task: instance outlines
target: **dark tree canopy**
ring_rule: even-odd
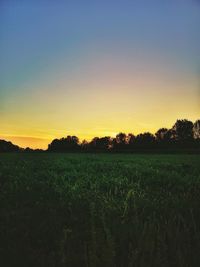
[[[156,140],[160,142],[166,141],[167,139],[167,142],[169,138],[168,129],[166,128],[162,128],[158,130],[155,134]]]
[[[191,141],[189,140],[193,139],[193,123],[190,121],[185,119],[183,120],[177,120],[173,127],[172,128],[175,132],[175,139],[179,141]]]
[[[136,136],[136,142],[141,143],[152,143],[156,140],[155,139],[154,135],[148,132],[143,133]]]
[[[103,137],[100,138],[98,137],[93,138],[91,142],[90,141],[89,145],[91,149],[102,150],[108,150],[111,142],[111,138],[107,136]]]
[[[116,143],[125,145],[127,140],[127,137],[125,133],[120,133],[116,135]]]
[[[0,152],[16,152],[20,151],[20,150],[19,146],[15,145],[10,142],[4,140],[0,140]]]
[[[134,145],[136,137],[133,135],[135,134],[129,133],[127,137],[127,143],[130,144],[128,145],[132,147]]]
[[[78,137],[74,136],[72,136],[68,135],[66,138],[56,139],[53,140],[51,144],[50,143],[48,147],[48,151],[66,152],[71,151],[78,151],[80,147],[79,146],[79,141]]]

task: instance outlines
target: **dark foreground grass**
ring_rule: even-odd
[[[71,267],[75,266],[82,267],[133,267],[163,267],[187,267],[200,266],[200,156],[190,155],[138,155],[48,154],[25,154],[0,154],[0,266],[23,267]]]

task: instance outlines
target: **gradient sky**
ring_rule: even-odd
[[[200,1],[196,0],[114,0],[105,0],[97,1],[93,0],[43,1],[17,1],[1,0],[0,5],[0,138],[11,141],[23,147],[46,148],[48,143],[53,139],[72,134],[82,138],[90,139],[95,136],[114,135],[120,131],[137,133],[147,131],[154,132],[161,127],[171,127],[177,119],[186,118],[195,121],[200,115]]]

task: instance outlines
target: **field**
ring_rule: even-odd
[[[119,154],[47,154],[11,153],[9,154],[0,154],[0,266],[5,267],[65,267],[115,267],[163,267],[186,267],[200,266],[200,155],[141,155]]]

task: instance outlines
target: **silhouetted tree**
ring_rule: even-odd
[[[84,139],[81,143],[81,145],[80,146],[82,151],[87,151],[89,146],[89,145],[88,141]]]
[[[175,139],[180,142],[182,142],[191,141],[193,138],[193,123],[190,121],[185,119],[183,120],[177,120],[173,127],[172,128],[175,132]]]
[[[115,138],[113,138],[112,142],[112,146],[113,150],[118,151],[122,151],[126,149],[127,147],[127,136],[126,134],[121,132],[122,133],[117,134]]]
[[[80,150],[79,149],[79,141],[78,137],[74,136],[72,136],[68,135],[66,138],[56,139],[53,140],[51,144],[49,144],[48,149],[48,151],[65,152],[71,151],[71,152]]]
[[[130,151],[134,151],[135,146],[135,142],[136,138],[132,133],[129,133],[126,137],[126,149],[128,149]]]
[[[166,128],[162,128],[160,129],[155,133],[156,139],[157,141],[162,142],[167,140],[168,141],[169,140],[169,136],[168,131],[170,131]]]
[[[166,142],[173,143],[175,141],[176,137],[176,131],[174,129],[170,129],[166,132],[165,137]]]
[[[146,133],[138,134],[136,137],[135,142],[138,148],[139,147],[144,148],[144,149],[147,148],[153,148],[153,147],[155,144],[155,139],[154,135],[148,132],[144,132]]]
[[[176,138],[175,140],[176,134],[176,133],[173,129],[161,128],[155,134],[156,140],[156,144],[158,149],[165,149],[170,150],[175,148],[176,142]]]
[[[127,140],[127,137],[125,133],[120,133],[116,135],[116,141],[118,144],[125,145]]]
[[[135,136],[131,133],[129,133],[127,137],[127,143],[130,145],[134,145],[135,141]]]
[[[0,152],[18,152],[22,150],[19,146],[15,145],[8,141],[2,140],[0,140]]]
[[[93,138],[91,142],[89,144],[90,148],[94,150],[97,150],[106,151],[110,148],[111,142],[111,138],[108,136],[104,136],[106,137],[100,137],[102,138],[97,137]]]

